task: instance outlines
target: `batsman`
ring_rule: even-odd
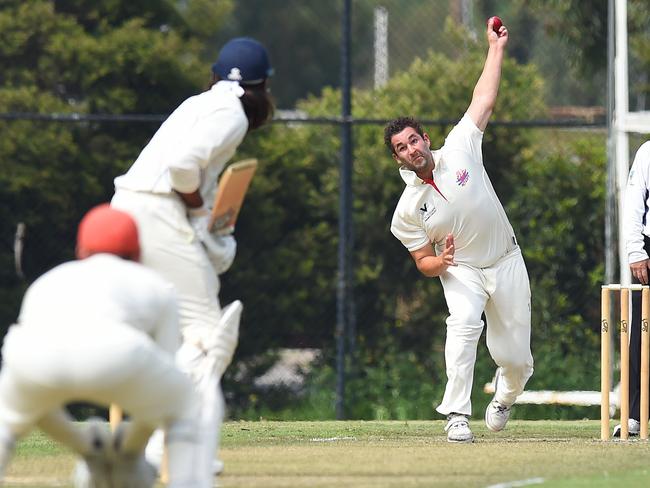
[[[243,305],[238,300],[222,308],[218,297],[220,286],[219,275],[229,269],[235,257],[236,243],[232,228],[208,229],[218,178],[247,134],[269,121],[273,114],[273,106],[266,81],[273,72],[265,46],[250,38],[234,38],[223,46],[212,68],[212,85],[208,90],[185,100],[164,122],[126,173],[115,179],[115,193],[111,205],[134,215],[141,233],[142,263],[156,271],[174,287],[178,295],[180,322],[183,342],[177,354],[178,365],[190,374],[202,397],[202,425],[212,425],[203,431],[203,443],[213,445],[211,456],[201,461],[205,464],[214,464],[215,473],[222,469],[215,456],[225,406],[219,380],[231,360],[238,342],[239,323]],[[159,431],[147,448],[147,459],[159,466],[162,458],[162,439]]]
[[[534,370],[530,346],[531,317],[529,280],[522,254],[511,226],[484,167],[481,148],[483,135],[496,102],[508,32],[504,25],[495,29],[495,18],[490,18],[486,32],[488,48],[483,70],[475,86],[469,107],[460,121],[447,136],[442,147],[432,152],[430,138],[417,121],[409,117],[398,118],[387,125],[384,134],[385,143],[400,168],[399,172],[406,185],[392,218],[391,231],[409,251],[419,271],[426,276],[440,278],[449,312],[447,320],[445,352],[447,383],[443,399],[436,411],[447,416],[446,434],[449,442],[472,442],[474,437],[468,423],[472,412],[471,395],[477,344],[483,329],[481,315],[485,313],[487,324],[486,341],[490,354],[498,366],[495,396],[485,410],[485,423],[490,430],[499,432],[506,426],[512,406]]]

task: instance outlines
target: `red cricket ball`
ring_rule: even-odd
[[[499,30],[503,24],[501,19],[497,16],[494,16],[487,20],[489,24],[489,20],[493,20],[493,28],[494,32],[499,32]]]

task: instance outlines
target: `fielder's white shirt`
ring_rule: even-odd
[[[209,90],[186,100],[167,118],[141,153],[127,173],[114,179],[116,190],[124,189],[139,192],[169,194],[176,190],[183,193],[191,193],[198,189],[205,202],[213,202],[217,180],[228,160],[232,157],[248,131],[248,121],[239,98],[244,91],[236,82],[220,81]]]
[[[629,173],[626,190],[623,223],[626,250],[629,264],[648,259],[648,255],[644,249],[644,235],[650,237],[650,223],[647,218],[650,207],[650,141],[643,143],[638,150]]]
[[[483,134],[467,113],[448,135],[441,149],[433,152],[435,164],[433,172],[433,179],[438,189],[420,179],[413,171],[401,168],[400,173],[406,185],[393,216],[391,231],[411,253],[433,243],[438,256],[444,249],[446,236],[451,233],[454,237],[456,263],[483,268],[488,267],[517,246],[513,230],[483,165],[481,146]]]
[[[40,328],[46,336],[48,332],[59,335],[68,330],[81,327],[88,329],[112,322],[130,326],[148,335],[164,350],[173,354],[178,349],[180,342],[176,299],[172,288],[153,271],[139,264],[108,254],[97,254],[85,259],[61,264],[39,277],[28,289],[23,300],[18,320],[21,326]]]

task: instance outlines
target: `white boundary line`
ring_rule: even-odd
[[[485,488],[514,488],[527,486],[536,484],[540,484],[544,483],[545,479],[540,477],[532,478],[521,480],[506,482],[490,485]]]
[[[310,439],[310,442],[326,442],[347,441],[357,441],[356,437],[332,437],[328,438],[314,438]]]

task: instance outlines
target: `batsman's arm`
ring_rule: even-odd
[[[449,266],[456,266],[454,259],[454,255],[455,249],[453,236],[450,233],[446,238],[445,248],[441,254],[437,256],[434,252],[432,246],[428,245],[410,253],[413,258],[419,271],[427,277],[434,277],[439,276],[445,272]]]
[[[203,199],[198,189],[193,192],[188,193],[184,193],[176,190],[176,192],[180,197],[188,208],[199,208],[203,206]]]
[[[492,20],[487,27],[487,37],[489,45],[488,51],[482,72],[475,86],[471,102],[467,112],[478,128],[484,132],[495,105],[501,76],[501,71],[505,49],[508,39],[508,31],[503,25],[498,33],[494,32],[492,26]]]
[[[169,175],[171,186],[179,195],[189,209],[202,207],[204,203],[199,190],[203,182],[201,172],[209,166],[210,162],[218,159],[229,160],[246,134],[247,126],[245,117],[240,120],[235,117],[225,118],[220,110],[215,110],[210,115],[199,118],[187,133],[185,138],[174,149],[169,158]]]

